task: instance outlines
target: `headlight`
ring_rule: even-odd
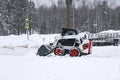
[[[89,44],[87,43],[83,45],[82,44],[83,50],[84,50],[88,48],[89,46]]]

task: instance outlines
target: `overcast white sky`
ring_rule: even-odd
[[[55,1],[57,4],[57,0],[33,0],[31,0],[35,2],[36,6],[37,8],[37,6],[44,5],[51,6],[52,2],[53,1]]]
[[[35,2],[36,6],[36,7],[42,5],[47,5],[48,7],[51,6],[52,2],[53,1],[57,4],[57,2],[58,0],[31,0]],[[106,0],[108,1],[108,5],[112,5],[112,7],[119,6],[120,6],[120,0]],[[88,1],[88,5],[89,4],[94,0],[86,0]],[[79,0],[77,1],[81,1],[83,0]],[[74,1],[75,0],[73,0],[73,1]],[[80,6],[80,3],[79,4]]]

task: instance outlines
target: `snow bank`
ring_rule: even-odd
[[[48,35],[44,35],[34,34],[29,36],[29,40],[27,40],[27,35],[23,34],[25,35],[15,36],[16,35],[5,36],[0,36],[0,47],[40,47],[40,45],[44,44],[48,44],[54,41],[54,38],[60,34],[53,34],[55,35],[50,34]]]
[[[119,33],[120,35],[120,30],[109,30],[100,32],[101,33]]]

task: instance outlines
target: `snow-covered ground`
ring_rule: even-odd
[[[42,35],[34,34],[29,37],[29,41],[27,41],[26,35],[14,36],[16,35],[6,36],[0,36],[0,80],[120,80],[120,46],[111,46],[97,47],[93,47],[92,51],[93,51],[91,55],[79,57],[71,57],[67,56],[59,57],[60,56],[42,57],[36,56],[37,51],[41,44],[48,44],[49,42],[53,42],[55,37],[59,35],[60,34],[48,35]]]

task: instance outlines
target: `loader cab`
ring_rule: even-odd
[[[69,46],[74,47],[78,47],[80,44],[78,40],[74,38],[72,39],[73,38],[69,39],[62,39],[58,40],[57,45],[59,45],[59,42],[61,46],[68,46],[71,47]]]
[[[61,34],[62,36],[73,35],[77,35],[78,33],[78,31],[74,29],[62,28],[62,33]]]

